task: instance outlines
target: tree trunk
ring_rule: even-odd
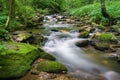
[[[105,4],[105,0],[101,0],[101,10],[103,17],[108,18],[110,18],[110,15],[107,13]]]
[[[107,13],[105,4],[105,0],[100,0],[101,2],[101,12],[103,16],[104,17],[108,19],[109,19],[109,25],[112,25],[114,20],[114,18],[113,18]]]
[[[5,28],[8,28],[11,20],[13,20],[15,17],[15,0],[7,0],[6,5],[7,10],[8,8],[8,18],[5,25]]]

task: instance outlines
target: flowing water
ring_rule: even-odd
[[[76,77],[80,80],[120,80],[119,74],[117,72],[107,69],[106,67],[99,64],[92,60],[92,58],[84,54],[86,53],[81,49],[75,45],[76,42],[82,40],[83,40],[83,39],[76,37],[78,36],[78,32],[72,31],[68,32],[66,31],[62,32],[58,31],[51,31],[50,35],[43,35],[48,38],[48,40],[43,47],[43,49],[47,52],[51,53],[51,54],[55,55],[55,56],[57,59],[57,61],[63,64],[67,67],[69,73]],[[62,27],[68,27],[68,28],[73,26],[73,24],[63,24],[62,22],[58,22],[57,19],[53,18],[51,17],[53,16],[46,16],[48,19],[45,18],[45,22],[44,27],[47,29],[53,28],[53,27],[57,29],[57,28]]]

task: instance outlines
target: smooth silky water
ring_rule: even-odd
[[[49,53],[55,55],[56,58],[58,62],[62,63],[63,64],[67,67],[69,73],[81,80],[120,80],[120,75],[116,72],[106,67],[101,65],[92,59],[95,57],[87,56],[83,50],[75,45],[76,42],[84,39],[77,38],[78,34],[79,33],[74,31],[72,32],[63,32],[57,31],[59,32],[50,31],[52,32],[48,35],[43,35],[48,38],[48,40],[43,47],[44,50]],[[56,19],[53,18],[49,16],[50,18],[49,20],[45,20],[44,28],[45,27],[47,29],[54,27],[58,27],[56,28],[63,27],[69,27],[67,28],[74,26],[70,24],[55,23],[57,22]]]

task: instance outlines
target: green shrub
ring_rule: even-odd
[[[33,7],[32,6],[32,1],[31,0],[27,0],[26,6],[24,1],[23,3],[21,0],[16,0],[16,10],[17,8],[16,14],[24,18],[25,16],[25,18],[29,18],[33,16],[35,16],[35,11]]]
[[[101,13],[101,8],[100,3],[95,3],[93,4],[87,5],[82,7],[76,8],[74,8],[70,9],[70,14],[77,16],[85,17],[86,15],[89,16],[91,21],[96,22],[101,22],[99,23],[103,22],[101,23],[106,22],[108,23],[108,20],[103,17]],[[120,14],[119,16],[120,12],[120,5],[119,7],[120,1],[106,1],[106,5],[107,11],[112,17],[116,18],[120,17]],[[118,20],[117,23],[119,23]],[[106,23],[105,24],[106,26]]]
[[[7,35],[8,31],[3,28],[0,28],[0,36],[1,38],[5,38]]]
[[[120,26],[116,25],[114,25],[110,27],[115,31],[115,32],[120,33]]]
[[[49,9],[50,10],[50,12],[53,12],[54,11],[54,12],[60,12],[63,8],[65,4],[64,3],[65,3],[65,0],[35,0],[35,1],[33,1],[33,4],[35,7],[39,9]],[[64,4],[64,5],[63,5]]]
[[[4,15],[0,15],[0,26],[6,25],[5,24],[7,20],[7,17],[9,16]]]

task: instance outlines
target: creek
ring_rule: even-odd
[[[103,65],[102,65],[94,60],[98,58],[92,57],[94,56],[88,56],[84,50],[79,47],[78,47],[74,44],[78,41],[83,40],[89,40],[89,38],[78,38],[78,31],[71,30],[69,31],[60,31],[59,28],[69,28],[74,27],[74,24],[69,24],[58,21],[58,19],[54,18],[53,15],[49,15],[51,16],[45,16],[44,22],[45,22],[43,26],[44,26],[46,30],[51,30],[50,33],[51,34],[43,34],[45,35],[43,36],[48,38],[48,41],[44,44],[42,48],[47,52],[56,56],[57,61],[63,64],[67,67],[69,73],[74,76],[81,80],[120,80],[119,73],[118,73]],[[57,16],[60,18],[62,18],[62,16]],[[95,59],[94,59],[93,61],[93,58],[95,58]]]

